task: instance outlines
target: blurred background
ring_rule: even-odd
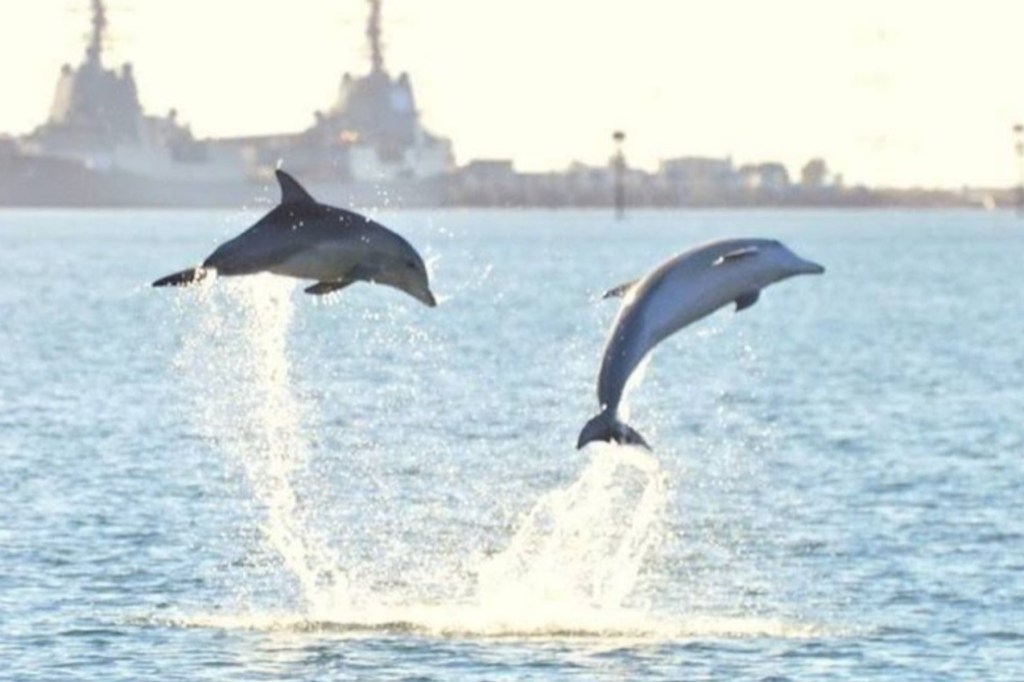
[[[279,163],[339,201],[369,205],[601,205],[611,202],[617,172],[634,203],[658,206],[717,205],[995,205],[1015,203],[1019,177],[1014,126],[1024,120],[1024,91],[1017,86],[1024,7],[1012,1],[818,3],[809,1],[695,3],[653,0],[601,2],[349,0],[276,3],[182,0],[44,0],[0,9],[0,81],[6,93],[0,119],[0,202],[9,205],[235,205],[253,201]]]

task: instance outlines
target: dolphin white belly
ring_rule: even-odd
[[[271,273],[302,279],[313,279],[321,281],[330,281],[343,279],[362,259],[362,250],[356,250],[348,243],[338,240],[322,242],[292,254],[280,263],[268,268]]]

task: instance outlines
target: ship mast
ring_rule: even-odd
[[[383,72],[383,60],[381,40],[381,24],[380,20],[381,12],[381,0],[369,0],[371,6],[371,10],[366,32],[370,42],[371,56],[371,74],[378,74]],[[94,2],[99,2],[99,0],[94,0]]]
[[[106,10],[103,4],[102,0],[92,0],[92,30],[89,37],[89,43],[87,49],[87,57],[89,62],[94,63],[98,65],[100,63],[105,30],[107,26]]]

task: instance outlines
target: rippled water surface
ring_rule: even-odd
[[[0,661],[0,679],[395,680],[799,679],[1018,680],[1024,677],[1024,266],[1024,224],[1008,215],[965,212],[636,212],[622,223],[588,212],[408,212],[378,216],[410,238],[430,260],[441,305],[433,311],[390,289],[359,284],[325,300],[312,300],[293,282],[269,276],[218,281],[192,290],[153,290],[148,281],[199,261],[221,240],[245,228],[252,215],[207,212],[0,212]],[[663,343],[631,400],[632,422],[654,446],[653,452],[601,445],[575,451],[577,431],[597,409],[594,385],[602,343],[616,306],[599,294],[701,240],[726,235],[773,236],[829,268],[825,277],[795,279],[770,288],[749,312],[720,312]]]

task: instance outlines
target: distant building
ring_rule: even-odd
[[[789,173],[783,164],[776,162],[766,162],[757,164],[745,164],[737,170],[740,185],[744,190],[748,200],[777,200],[785,197],[791,191],[791,183]]]
[[[459,170],[459,175],[466,180],[471,182],[486,183],[509,184],[515,179],[516,175],[513,161],[505,159],[482,159],[469,162]]]
[[[448,185],[448,202],[458,205],[501,205],[513,202],[520,193],[520,177],[515,170],[513,162],[507,159],[479,159],[470,162],[460,168],[450,177]]]
[[[788,171],[783,164],[775,162],[761,163],[757,167],[760,177],[760,187],[763,192],[779,195],[784,194],[790,189],[791,183]]]
[[[800,184],[806,190],[817,190],[822,188],[828,183],[828,168],[826,162],[820,158],[815,158],[810,160],[802,167]]]
[[[736,185],[737,178],[731,158],[697,157],[691,156],[662,160],[659,166],[658,175],[663,181],[672,197],[684,203],[704,203],[720,201],[731,195]]]
[[[606,166],[592,166],[574,161],[560,177],[555,179],[566,199],[566,204],[572,206],[586,206],[603,205],[610,202],[614,199],[615,176],[617,165],[620,161],[619,156],[612,156]],[[623,173],[624,183],[628,185],[629,169],[623,165]]]

